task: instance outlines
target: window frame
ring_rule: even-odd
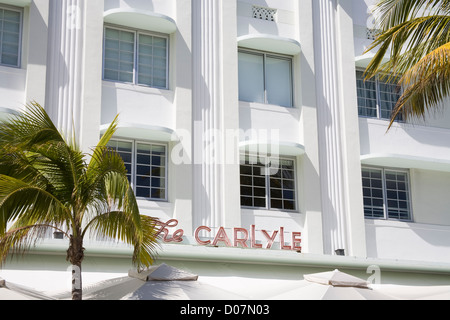
[[[270,105],[274,105],[287,108],[294,108],[294,69],[294,60],[293,56],[276,53],[272,52],[256,50],[239,47],[238,50],[238,65],[239,63],[239,54],[241,53],[250,54],[263,57],[263,82],[264,88],[263,92],[264,96],[264,101],[262,104]],[[289,106],[275,104],[268,103],[267,82],[268,75],[266,69],[267,64],[266,62],[268,57],[271,58],[288,61],[290,65],[289,68],[290,94],[290,102]],[[242,101],[252,103],[261,103],[254,101],[240,100],[240,92],[238,93],[239,101]],[[239,70],[238,72],[238,79],[239,77]]]
[[[17,65],[12,65],[1,62],[2,48],[3,27],[1,32],[0,33],[0,67],[4,67],[15,68],[20,69],[22,65],[22,52],[23,48],[22,44],[23,40],[23,32],[24,16],[24,12],[23,8],[6,4],[0,4],[0,10],[6,10],[11,11],[18,12],[20,16],[19,25],[19,29],[18,50],[18,58]]]
[[[143,199],[151,201],[168,202],[168,192],[169,188],[168,183],[168,144],[161,142],[152,141],[137,139],[131,139],[116,137],[114,137],[109,140],[111,141],[126,142],[132,144],[131,163],[132,172],[130,173],[131,179],[130,184],[137,199]],[[165,170],[164,174],[165,184],[164,190],[165,190],[165,198],[157,198],[137,196],[136,192],[137,184],[136,186],[137,174],[137,146],[139,143],[143,144],[161,146],[165,147],[165,151],[164,155],[165,159],[164,166]]]
[[[376,75],[373,79],[375,83],[376,105],[376,116],[365,115],[361,115],[359,112],[359,108],[360,108],[358,101],[359,98],[358,93],[358,85],[356,86],[357,92],[357,100],[358,116],[363,118],[367,118],[383,120],[390,120],[390,118],[391,117],[387,118],[381,116],[381,95],[380,84],[387,84],[387,82],[381,82],[380,77],[380,75]],[[360,80],[362,79],[358,78],[358,73],[364,73],[364,70],[360,69],[361,68],[356,68],[356,81]],[[401,114],[394,120],[397,122],[404,122],[403,118],[402,118]],[[398,93],[399,97],[403,94],[403,88],[399,85],[400,89]],[[391,114],[393,109],[392,108],[390,113]],[[362,98],[366,99],[366,97]]]
[[[298,213],[299,211],[298,201],[299,197],[298,195],[297,168],[297,162],[295,157],[281,156],[277,158],[278,161],[287,160],[293,162],[293,176],[294,190],[293,188],[294,196],[294,209],[287,209],[272,207],[271,204],[271,178],[270,180],[271,175],[266,173],[263,175],[265,180],[264,189],[265,187],[265,207],[250,206],[242,205],[242,194],[240,190],[240,203],[241,209],[259,210],[274,211],[287,212]],[[255,157],[258,163],[262,157],[266,163],[263,168],[267,172],[271,169],[269,165],[274,157],[257,155],[245,153],[240,153],[240,168],[242,165],[242,158],[245,162],[247,157]],[[239,188],[247,186],[240,183]],[[242,174],[240,169],[239,177],[241,178]],[[252,195],[252,199],[256,196]],[[281,190],[284,191],[283,187]]]
[[[162,33],[146,30],[111,24],[104,24],[103,31],[103,38],[102,61],[102,80],[111,82],[128,84],[133,85],[144,87],[166,90],[169,90],[169,79],[170,71],[169,73],[170,60],[170,35]],[[133,57],[133,82],[109,79],[105,79],[105,64],[106,42],[106,29],[111,29],[125,32],[129,32],[134,34]],[[166,82],[164,87],[150,85],[139,83],[138,79],[139,75],[139,35],[143,35],[162,38],[166,39],[166,50],[165,57],[166,61],[165,70]]]
[[[366,166],[362,166],[361,169],[362,181],[361,179],[362,186],[362,190],[364,193],[363,174],[363,170],[374,170],[381,171],[382,190],[383,202],[383,217],[374,217],[366,216],[365,211],[366,207],[363,203],[364,215],[364,219],[375,220],[397,221],[406,222],[413,222],[413,211],[411,193],[411,184],[410,171],[407,169],[394,168],[388,167]],[[405,175],[405,182],[407,190],[405,191],[407,195],[407,208],[408,218],[404,219],[392,217],[389,216],[389,209],[387,193],[388,191],[386,180],[387,182],[386,174],[387,172],[400,173]],[[365,197],[363,192],[363,201]],[[371,210],[374,206],[370,206]],[[396,190],[398,193],[399,191],[397,188]],[[372,187],[369,188],[372,189]]]

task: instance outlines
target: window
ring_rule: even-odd
[[[105,28],[104,43],[104,53],[103,76],[105,80],[117,81],[167,89],[168,85],[168,38],[166,37],[143,32],[108,27]]]
[[[154,200],[167,200],[167,192],[166,183],[167,179],[166,150],[166,146],[159,144],[143,142],[120,140],[110,140],[108,146],[112,149],[119,153],[123,160],[128,173],[128,178],[134,190],[137,197],[148,198]]]
[[[408,221],[412,220],[410,209],[409,182],[409,176],[407,171],[401,171],[388,169],[374,168],[363,168],[362,171],[363,196],[364,200],[364,214],[366,218],[385,219],[392,219]]]
[[[292,58],[285,56],[276,55],[267,53],[239,50],[239,98],[241,101],[265,103],[289,107],[293,107],[292,62]]]
[[[393,79],[385,79],[375,78],[367,80],[364,80],[364,76],[362,71],[357,71],[357,87],[358,109],[358,114],[361,116],[378,118],[383,119],[390,119],[392,110],[393,110],[401,95],[401,89]],[[397,120],[402,120],[400,114]]]
[[[19,10],[9,9],[0,7],[0,65],[10,66],[15,67],[19,67],[20,63],[21,32],[22,24],[22,12]]]
[[[241,206],[245,207],[267,209],[296,210],[296,189],[294,160],[288,159],[281,159],[276,162],[280,164],[275,167],[274,162],[267,158],[261,159],[261,157],[251,156],[241,156],[240,177],[241,199]]]

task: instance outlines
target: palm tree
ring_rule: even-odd
[[[366,51],[370,51],[376,48],[377,52],[366,69],[366,79],[379,74],[384,74],[399,78],[399,84],[403,89],[403,93],[395,107],[392,113],[390,126],[401,112],[405,120],[409,118],[424,118],[429,111],[435,111],[441,109],[443,100],[450,94],[450,0],[378,0],[374,12],[376,23],[379,30],[378,36]],[[385,62],[381,61],[387,54],[390,49],[389,61]]]
[[[84,254],[83,240],[87,234],[104,236],[120,240],[134,247],[132,260],[139,270],[152,264],[157,242],[156,219],[146,216],[140,215],[136,200],[127,178],[125,167],[120,155],[106,147],[115,130],[117,123],[117,117],[102,137],[87,161],[87,155],[80,151],[73,138],[67,141],[57,129],[43,108],[36,103],[29,104],[26,111],[0,124],[0,263],[4,262],[7,256],[28,250],[51,229],[63,233],[68,239],[67,259],[78,272],[79,278],[72,284],[72,300],[82,300],[81,270]]]

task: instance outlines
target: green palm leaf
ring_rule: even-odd
[[[435,50],[423,58],[414,66],[404,74],[399,83],[406,89],[393,111],[393,118],[400,113],[407,115],[415,114],[424,116],[428,110],[438,111],[442,106],[442,100],[450,95],[450,42]]]
[[[450,62],[448,58],[448,45],[450,41],[450,0],[379,0],[375,12],[377,18],[377,27],[380,31],[378,36],[367,51],[378,50],[366,69],[366,79],[378,75],[401,78],[399,83],[403,88],[404,92],[392,113],[390,127],[400,112],[405,119],[414,118],[425,118],[429,111],[439,108],[441,102],[449,96],[448,71],[450,67]],[[389,60],[383,63],[383,58],[388,56]]]
[[[81,266],[84,256],[83,239],[88,233],[119,240],[134,247],[133,261],[139,268],[151,265],[157,246],[155,218],[141,215],[133,192],[128,181],[126,169],[122,159],[116,152],[106,147],[117,126],[117,117],[100,140],[99,144],[93,151],[88,164],[84,153],[79,150],[74,140],[68,142],[59,132],[43,108],[36,103],[29,104],[26,111],[0,124],[0,264],[11,254],[27,250],[39,240],[50,229],[63,230],[69,239],[67,258],[73,265]],[[73,298],[81,298],[81,290],[73,288]]]

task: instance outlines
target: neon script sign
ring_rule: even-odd
[[[257,231],[255,225],[251,225],[250,230],[243,228],[233,228],[233,241],[231,241],[224,227],[219,228],[213,240],[206,238],[201,238],[199,234],[203,231],[209,233],[213,230],[209,226],[201,226],[195,229],[194,236],[197,244],[204,246],[212,245],[213,246],[217,246],[221,243],[228,247],[255,248],[263,248],[263,243],[258,243],[256,240]],[[262,235],[266,242],[264,246],[265,249],[271,249],[278,238],[280,245],[280,249],[285,250],[301,251],[301,232],[291,232],[290,237],[285,235],[284,227],[280,227],[279,230],[275,230],[271,232],[266,230],[257,230]],[[159,221],[157,223],[160,227],[157,236],[162,235],[163,242],[168,243],[179,243],[183,242],[184,230],[178,229],[171,234],[169,232],[169,228],[175,228],[178,224],[178,220],[172,219],[164,223]],[[290,244],[285,243],[290,240]]]

